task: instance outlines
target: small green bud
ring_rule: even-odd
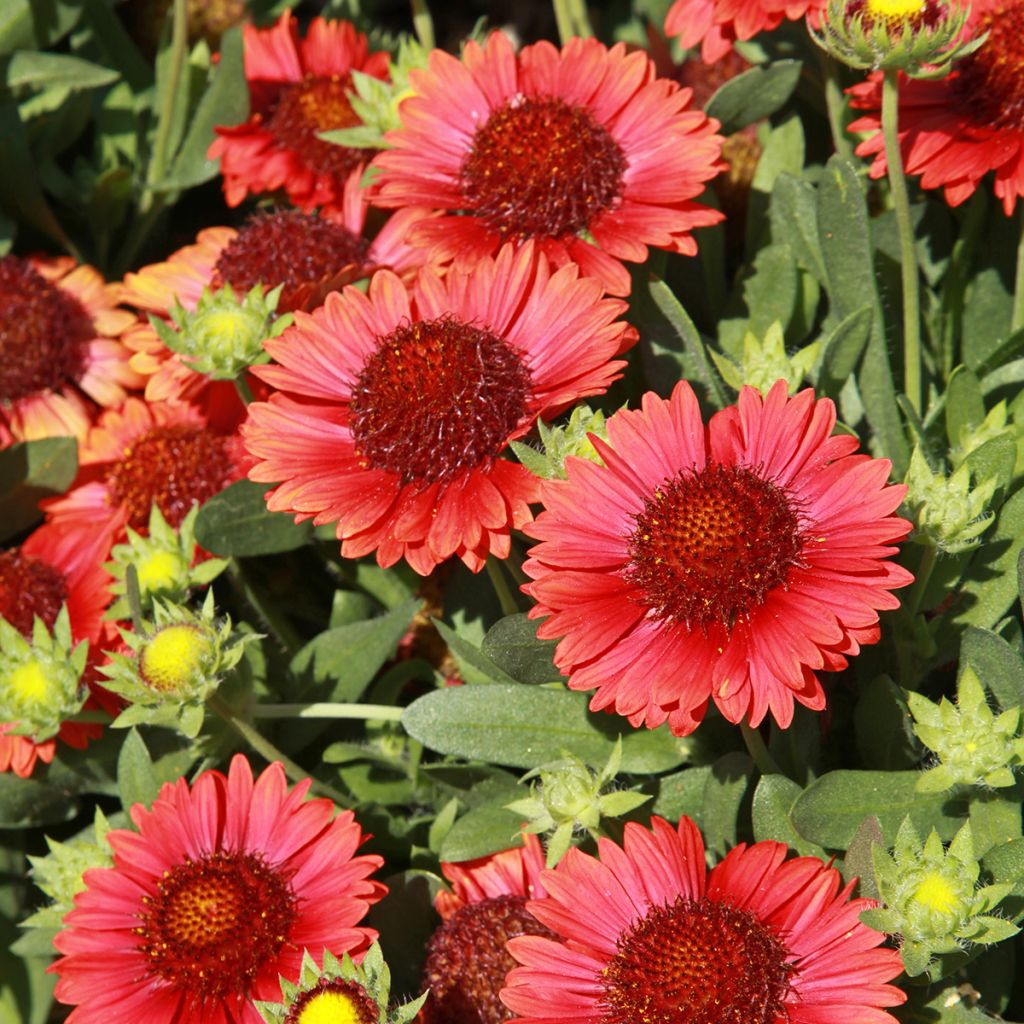
[[[569,456],[587,459],[599,464],[603,464],[590,437],[591,433],[605,441],[607,437],[604,414],[581,404],[573,410],[568,423],[560,427],[550,427],[541,421],[536,424],[543,450],[539,451],[531,445],[513,440],[511,446],[514,453],[523,466],[536,475],[544,479],[566,479],[564,462]]]
[[[914,720],[913,728],[918,738],[939,758],[939,764],[922,774],[916,788],[920,792],[941,792],[955,785],[981,785],[999,788],[1014,785],[1013,769],[1024,763],[1024,739],[1019,737],[1021,710],[1018,706],[996,714],[989,707],[985,690],[973,669],[967,665],[959,678],[956,706],[943,698],[938,705],[919,694],[908,693],[908,705]]]
[[[1020,929],[1010,921],[989,913],[1014,888],[1012,883],[977,887],[980,866],[974,857],[970,824],[965,823],[946,850],[934,829],[923,845],[910,819],[906,818],[898,831],[892,856],[877,845],[871,847],[877,887],[884,906],[863,912],[860,920],[871,928],[901,936],[901,952],[907,973],[912,976],[924,972],[933,955],[954,952],[968,943],[991,944],[1016,934]]]
[[[932,471],[920,449],[915,447],[905,480],[908,490],[904,503],[915,526],[914,541],[933,546],[946,553],[957,553],[975,546],[978,538],[992,522],[995,514],[987,509],[998,485],[995,479],[986,480],[972,488],[968,463],[964,462],[948,477]]]
[[[738,363],[712,350],[711,355],[723,378],[735,391],[740,391],[743,385],[750,385],[766,393],[777,380],[782,379],[787,382],[789,393],[794,394],[803,380],[807,378],[818,359],[821,351],[821,340],[817,340],[800,349],[790,356],[786,352],[783,329],[780,321],[774,321],[762,340],[748,330],[744,336],[742,360]]]

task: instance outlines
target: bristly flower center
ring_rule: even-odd
[[[362,265],[367,257],[369,242],[341,225],[317,216],[294,210],[283,210],[270,213],[256,213],[221,252],[215,267],[211,287],[216,290],[228,284],[240,295],[261,283],[267,290],[285,285],[278,311],[290,310],[289,296],[298,288],[316,286],[349,265]]]
[[[27,638],[32,636],[34,618],[39,617],[48,629],[52,629],[62,606],[68,597],[67,581],[63,573],[39,558],[22,554],[15,549],[0,553],[0,616]]]
[[[686,470],[659,487],[636,516],[636,527],[629,539],[630,562],[624,577],[639,588],[654,617],[706,633],[716,623],[728,629],[763,604],[772,589],[785,585],[790,568],[800,564],[803,540],[799,519],[785,491],[746,467],[710,463],[701,471]]]
[[[671,905],[650,908],[643,919],[619,939],[617,952],[602,973],[604,1024],[767,1024],[790,1020],[785,1004],[793,971],[786,961],[787,950],[777,936],[749,911],[703,897],[698,899],[680,897]]]
[[[138,529],[147,527],[152,505],[156,504],[170,526],[179,526],[194,504],[201,504],[218,493],[229,483],[232,466],[227,440],[202,427],[180,425],[153,429],[133,443],[122,458],[107,470],[106,480],[116,500],[125,504],[129,513],[128,525]]]
[[[971,121],[996,129],[1013,129],[1024,132],[1024,2],[1011,0],[1001,6],[982,14],[976,21],[974,35],[989,32],[987,40],[979,49],[956,63],[955,73],[950,80],[950,88],[959,99],[964,113]]]
[[[359,454],[370,468],[386,470],[422,489],[487,463],[501,451],[526,413],[532,385],[530,373],[520,354],[498,335],[448,317],[398,327],[381,340],[355,381],[351,403],[351,430]]]
[[[500,234],[502,240],[521,241],[529,237],[564,238],[582,233],[600,214],[614,207],[621,197],[627,158],[608,130],[584,108],[570,105],[558,98],[515,98],[498,108],[475,133],[471,149],[461,168],[460,187],[469,209]]]
[[[0,401],[12,402],[42,391],[53,390],[80,379],[85,369],[86,346],[94,332],[91,318],[81,303],[66,291],[48,282],[26,261],[10,255],[0,257]]]
[[[367,152],[326,142],[318,137],[318,133],[360,125],[361,121],[353,110],[346,94],[350,82],[347,76],[326,78],[307,76],[303,82],[286,86],[279,95],[267,123],[267,128],[281,146],[296,153],[307,166],[321,174],[345,177],[358,165],[369,158]]]
[[[220,851],[174,866],[157,881],[155,895],[144,897],[136,934],[149,971],[187,993],[199,1002],[243,994],[262,968],[276,957],[287,941],[296,915],[296,899],[287,880],[265,863],[258,854]]]

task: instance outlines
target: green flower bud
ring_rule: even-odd
[[[711,355],[725,382],[738,392],[744,384],[752,386],[766,393],[777,380],[782,379],[787,382],[789,393],[793,395],[801,383],[808,377],[821,352],[821,341],[817,340],[800,349],[791,356],[787,355],[782,324],[776,320],[768,329],[763,339],[759,339],[751,331],[746,332],[743,341],[743,354],[739,364],[712,350]]]
[[[908,693],[908,705],[914,720],[913,728],[918,738],[939,758],[939,764],[923,774],[916,787],[919,792],[941,792],[958,784],[987,786],[997,788],[1014,785],[1013,769],[1024,762],[1024,739],[1019,737],[1021,710],[1018,706],[996,714],[990,709],[984,688],[973,669],[967,665],[959,679],[955,706],[944,698],[937,705],[917,693]]]
[[[992,522],[995,514],[987,509],[998,485],[995,479],[986,480],[972,488],[968,463],[964,462],[948,477],[932,471],[919,448],[915,448],[905,480],[908,490],[905,502],[909,517],[915,522],[915,541],[933,546],[946,553],[958,553],[975,545],[978,538]]]
[[[988,913],[1014,888],[1012,883],[977,887],[980,866],[974,857],[970,825],[966,822],[945,851],[937,833],[933,829],[924,845],[908,817],[899,828],[892,856],[877,845],[871,847],[876,882],[884,907],[863,912],[860,919],[871,928],[901,936],[901,952],[907,974],[912,975],[923,973],[933,955],[954,952],[968,943],[991,944],[1016,934],[1020,929],[1010,921]]]
[[[29,641],[5,619],[0,618],[0,722],[8,723],[5,732],[27,736],[38,744],[55,736],[64,720],[77,714],[82,708],[89,693],[81,682],[88,654],[88,643],[84,641],[73,647],[66,604],[55,621],[52,635],[40,618],[35,617],[32,637]]]
[[[228,285],[215,292],[205,287],[194,311],[189,312],[178,302],[170,313],[174,327],[151,314],[150,322],[164,344],[171,350],[182,356],[182,361],[194,371],[215,380],[234,380],[251,366],[267,362],[270,357],[263,351],[263,342],[281,333],[292,322],[290,313],[274,319],[282,285],[265,294],[262,285],[256,285],[241,299],[237,298],[232,287]]]
[[[591,433],[604,441],[607,437],[604,414],[581,404],[574,409],[567,424],[560,427],[550,427],[539,420],[537,425],[542,451],[522,442],[512,441],[511,446],[514,453],[523,466],[536,475],[544,479],[566,479],[565,460],[570,456],[588,459],[599,464],[603,463],[590,438]]]

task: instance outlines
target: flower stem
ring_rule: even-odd
[[[393,705],[323,702],[308,704],[253,704],[246,710],[251,718],[285,718],[382,720],[399,721],[404,709]]]
[[[889,179],[899,236],[903,293],[904,353],[905,364],[904,391],[912,408],[920,414],[922,401],[919,277],[910,212],[909,198],[898,136],[898,70],[888,68],[884,73],[882,92],[882,126]]]
[[[835,151],[841,158],[849,160],[853,158],[853,148],[845,130],[845,119],[846,107],[839,79],[839,63],[825,51],[819,50],[819,60],[822,77],[826,107],[832,140]]]
[[[339,791],[310,775],[281,751],[250,724],[238,716],[219,695],[213,694],[207,700],[207,705],[257,753],[269,762],[277,761],[281,763],[287,776],[294,782],[299,782],[309,779],[311,783],[311,791],[328,798],[340,806],[347,808],[353,806],[353,801]]]
[[[435,37],[432,17],[425,0],[411,0],[411,7],[414,30],[419,41],[426,50],[431,50],[435,48]]]
[[[934,545],[928,545],[923,549],[914,582],[907,595],[905,606],[908,614],[912,617],[918,613],[926,591],[937,560],[938,550]]]
[[[1024,327],[1024,204],[1018,204],[1018,213],[1019,237],[1018,243],[1014,295],[1011,323],[1011,335]]]
[[[560,41],[563,46],[574,36],[573,24],[573,16],[571,0],[553,0],[553,7]]]
[[[487,571],[504,615],[512,615],[520,613],[520,609],[513,595],[497,561],[492,557],[488,557],[486,564]]]
[[[741,733],[745,744],[750,755],[762,775],[782,774],[776,761],[769,751],[759,730],[750,725],[748,721],[744,720],[740,724]]]
[[[254,400],[254,396],[246,378],[247,374],[244,370],[239,376],[235,378],[233,383],[240,398],[245,406],[250,405]]]
[[[296,652],[303,644],[302,638],[286,618],[278,610],[275,605],[262,594],[258,588],[249,581],[237,559],[230,559],[228,567],[228,576],[233,586],[267,626],[285,651]]]

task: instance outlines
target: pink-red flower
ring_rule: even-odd
[[[740,844],[708,873],[701,833],[685,816],[676,829],[660,817],[652,819],[652,830],[628,822],[621,847],[608,839],[599,840],[599,860],[572,848],[553,870],[542,875],[548,897],[528,903],[529,911],[555,934],[555,938],[526,936],[510,940],[508,949],[521,966],[512,971],[501,997],[523,1024],[634,1024],[638,1021],[716,1024],[896,1024],[885,1008],[904,1003],[906,995],[888,982],[902,971],[898,952],[878,947],[885,937],[859,922],[859,913],[875,904],[869,899],[850,899],[852,885],[842,888],[839,873],[811,857],[786,858],[786,846],[775,842]]]
[[[523,569],[534,581],[523,588],[538,601],[530,616],[543,618],[537,636],[561,639],[554,658],[574,690],[596,690],[590,707],[615,710],[636,726],[656,727],[666,721],[676,735],[692,732],[712,699],[730,721],[759,724],[769,711],[784,728],[792,719],[794,701],[816,710],[826,703],[817,672],[845,668],[848,657],[879,638],[878,611],[899,606],[891,590],[913,581],[911,575],[888,559],[911,524],[892,515],[906,491],[904,486],[886,486],[890,462],[855,454],[856,438],[833,434],[834,404],[806,390],[790,399],[781,380],[765,395],[745,386],[736,405],[716,414],[705,429],[692,388],[680,382],[669,401],[646,394],[641,410],[619,412],[608,421],[608,442],[593,441],[604,464],[567,459],[568,480],[543,483],[544,512],[525,530],[539,541]]]
[[[129,366],[130,353],[117,339],[135,320],[133,313],[118,307],[119,287],[106,284],[98,272],[69,258],[23,257],[0,255],[0,448],[17,441],[67,435],[83,438],[98,407],[122,402],[129,390],[140,387],[143,381]]]
[[[616,318],[626,307],[618,300],[602,298],[601,286],[570,265],[552,273],[548,261],[529,246],[503,248],[495,261],[485,257],[472,273],[422,271],[410,290],[390,271],[380,271],[371,279],[368,295],[352,287],[328,296],[325,305],[310,315],[297,312],[294,325],[265,346],[279,366],[258,366],[255,374],[284,393],[250,406],[242,432],[247,448],[258,461],[248,474],[252,480],[279,484],[268,496],[268,508],[321,524],[335,522],[345,558],[374,552],[383,567],[404,558],[422,575],[453,554],[478,571],[490,553],[505,558],[510,550],[509,530],[531,519],[529,503],[537,499],[537,479],[518,464],[499,457],[510,441],[526,433],[538,417],[551,417],[584,396],[603,393],[624,363],[613,358],[634,340],[632,329]]]
[[[968,31],[972,36],[987,32],[989,37],[978,50],[956,62],[950,74],[938,80],[900,80],[898,123],[900,143],[906,174],[919,175],[923,188],[942,188],[948,205],[957,206],[973,194],[982,178],[994,171],[994,190],[1008,216],[1013,213],[1018,197],[1024,196],[1024,2],[1020,0],[976,0],[969,6]],[[858,155],[874,158],[869,172],[874,179],[885,175],[887,167],[881,125],[881,74],[851,88],[851,106],[868,112],[848,126],[851,132],[871,134],[856,149]]]
[[[720,221],[720,213],[693,201],[721,168],[718,124],[690,106],[690,91],[655,76],[654,65],[643,52],[626,53],[623,43],[609,49],[593,39],[573,38],[561,51],[545,41],[514,52],[507,37],[495,31],[481,48],[474,40],[466,45],[461,61],[437,49],[430,54],[428,69],[409,73],[414,92],[398,109],[404,125],[385,137],[392,148],[375,157],[380,206],[422,205],[449,211],[447,215],[416,227],[411,242],[429,246],[431,260],[450,261],[465,270],[483,255],[493,254],[502,243],[532,240],[558,265],[574,260],[586,273],[600,278],[612,294],[628,294],[631,280],[620,260],[645,261],[649,245],[691,255],[697,251],[692,229]]]
[[[272,28],[261,30],[247,24],[244,29],[244,61],[251,102],[251,116],[239,126],[217,126],[218,137],[209,148],[210,159],[220,158],[226,199],[229,206],[237,206],[249,195],[285,191],[291,202],[302,210],[343,208],[346,182],[360,177],[367,152],[327,143],[318,137],[321,132],[355,126],[360,123],[347,98],[353,70],[384,79],[389,59],[385,52],[370,54],[366,37],[349,22],[314,18],[301,41],[291,11],[286,11]]]
[[[236,754],[227,777],[217,771],[204,772],[190,788],[184,779],[165,785],[150,810],[137,803],[130,811],[135,830],[114,830],[106,835],[114,854],[114,866],[86,871],[85,883],[53,944],[62,955],[55,965],[58,1001],[76,1006],[67,1019],[74,1024],[145,1020],[160,1024],[262,1024],[253,1000],[281,1001],[279,976],[296,981],[305,949],[321,964],[325,948],[340,958],[346,951],[358,957],[376,937],[376,931],[359,924],[370,906],[384,894],[384,886],[367,879],[383,862],[379,856],[355,855],[364,835],[350,810],[336,815],[331,800],[304,800],[310,781],[301,782],[289,792],[281,764],[272,764],[255,781],[246,758]]]

